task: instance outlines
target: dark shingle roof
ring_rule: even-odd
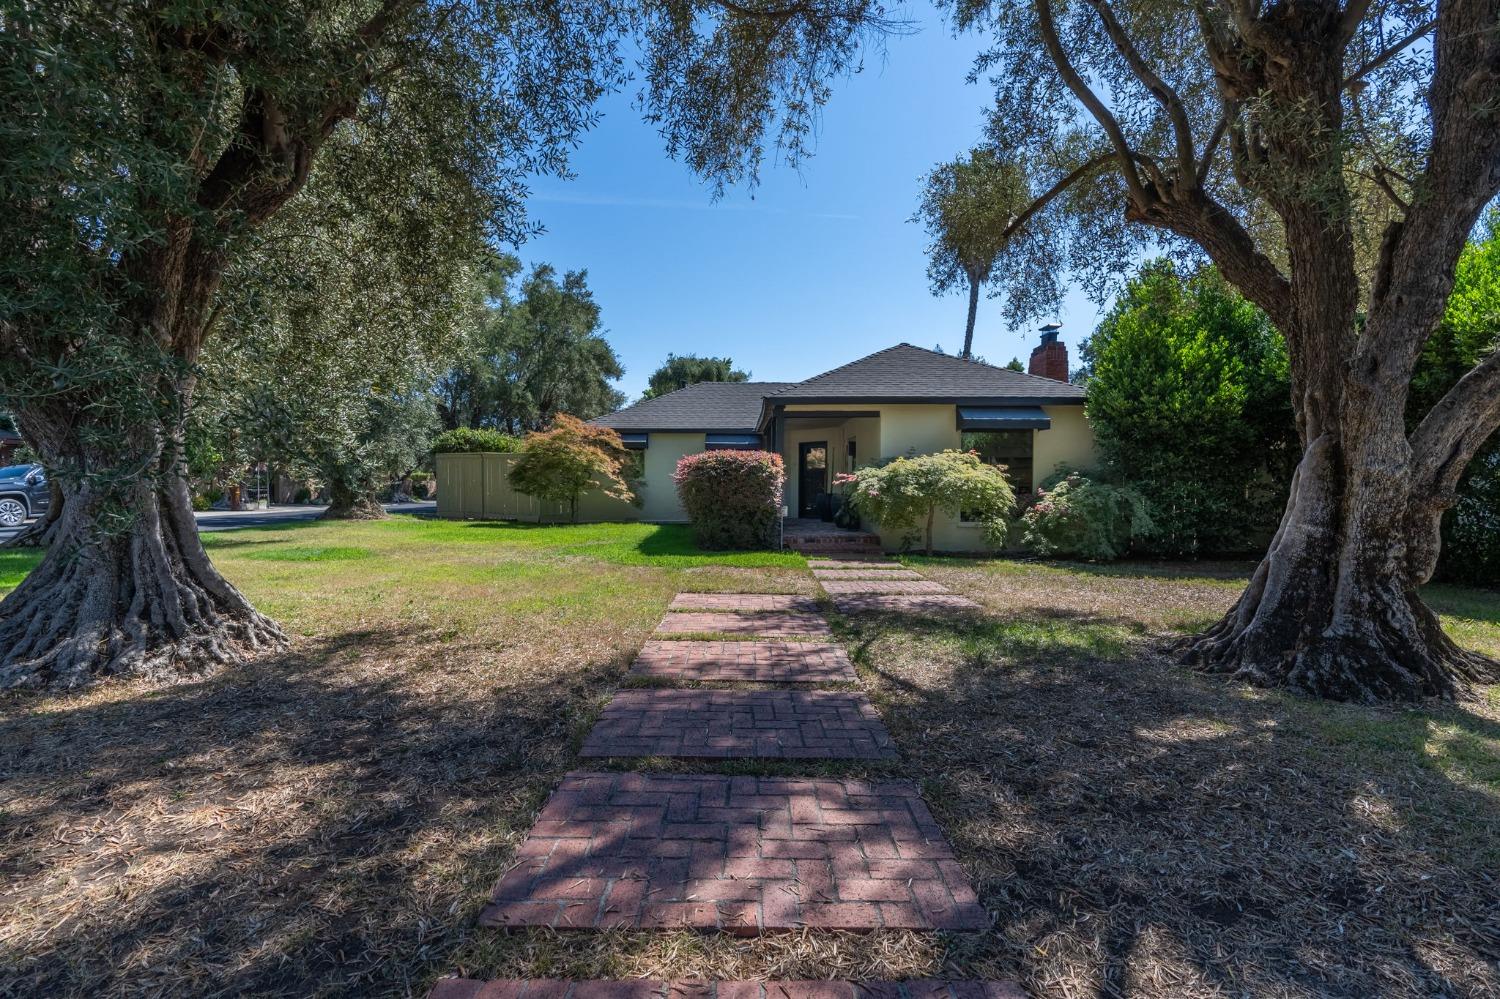
[[[594,420],[596,424],[628,432],[673,431],[755,432],[761,415],[763,399],[791,384],[780,382],[701,382],[652,399],[646,400]]]
[[[1086,394],[1082,387],[958,357],[901,343],[769,394],[769,403],[857,401],[915,402],[925,400],[949,402],[972,401],[1082,402]]]

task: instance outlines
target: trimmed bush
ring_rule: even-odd
[[[933,454],[903,457],[836,477],[835,484],[850,486],[849,501],[857,513],[874,521],[885,529],[902,530],[905,544],[921,539],[925,553],[932,553],[934,519],[937,511],[984,522],[987,540],[996,547],[1002,546],[1016,496],[1001,467],[984,462],[976,452],[951,449]]]
[[[763,451],[722,450],[688,455],[679,461],[673,476],[678,495],[690,519],[698,546],[710,550],[766,548],[773,544],[785,478],[783,463],[779,454]]]
[[[438,453],[516,453],[523,450],[523,442],[519,439],[496,430],[469,428],[459,428],[444,432],[436,437],[433,443],[433,452]]]
[[[1092,479],[1074,471],[1052,485],[1038,488],[1035,499],[1021,517],[1023,543],[1039,555],[1105,561],[1119,558],[1128,551],[1133,541],[1151,535],[1154,527],[1145,498],[1133,488],[1113,485]]]

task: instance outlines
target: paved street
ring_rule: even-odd
[[[245,511],[228,511],[216,510],[197,512],[196,517],[200,531],[209,532],[310,520],[317,518],[326,507],[312,505],[272,506],[269,510]],[[436,502],[386,503],[386,511],[393,513],[424,515],[435,515]],[[0,528],[0,544],[17,534],[17,529]]]

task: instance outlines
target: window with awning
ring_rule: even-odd
[[[958,406],[957,410],[958,430],[965,431],[1045,430],[1050,428],[1051,420],[1040,406],[1002,406],[998,407]]]
[[[762,439],[760,434],[739,434],[720,433],[706,435],[705,446],[707,450],[757,450],[762,448]]]
[[[619,435],[623,444],[627,449],[636,450],[644,450],[648,448],[649,444],[649,434],[643,433],[623,433]]]

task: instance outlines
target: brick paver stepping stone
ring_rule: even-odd
[[[947,588],[935,582],[923,579],[913,580],[899,580],[867,579],[865,580],[820,580],[820,585],[831,595],[857,593],[896,594],[945,594],[949,592]]]
[[[907,580],[914,581],[926,579],[922,575],[908,569],[898,567],[885,569],[850,569],[846,568],[834,569],[813,569],[813,576],[819,580]]]
[[[990,920],[913,783],[575,772],[566,776],[520,847],[515,866],[502,876],[480,918],[482,925],[503,927],[714,929],[745,935],[804,927],[834,929],[982,930]]]
[[[814,597],[789,594],[686,593],[685,593],[675,595],[669,607],[670,611],[685,611],[698,610],[744,612],[793,611],[815,614],[818,610],[818,601]]]
[[[911,595],[863,593],[844,593],[831,596],[836,609],[845,614],[876,612],[911,614],[929,614],[981,611],[981,605],[970,599],[950,593],[936,593]]]
[[[680,680],[715,682],[829,683],[854,681],[858,678],[845,650],[840,645],[820,642],[712,641],[673,640],[646,642],[632,665],[631,675]]]
[[[481,981],[453,978],[438,980],[427,999],[1027,999],[1027,994],[1013,981],[936,980],[857,982],[827,981],[722,981],[683,980],[673,981],[631,980],[608,981],[518,980]]]
[[[588,736],[581,752],[584,757],[798,758],[888,759],[897,756],[895,745],[868,698],[862,693],[815,691],[774,691],[653,689],[618,691]]]
[[[881,560],[854,558],[815,558],[808,561],[809,568],[814,570],[827,569],[904,569],[903,564],[893,560]]]
[[[825,619],[818,614],[792,611],[775,611],[750,614],[731,612],[690,612],[669,612],[658,625],[655,634],[702,634],[713,633],[767,638],[812,636],[832,638],[831,631]]]

